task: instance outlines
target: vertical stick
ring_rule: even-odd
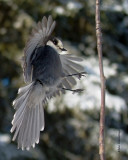
[[[103,68],[102,52],[102,36],[100,22],[100,0],[96,0],[96,30],[97,42],[97,46],[99,61],[100,76],[101,82],[101,103],[100,118],[100,124],[99,139],[99,148],[100,160],[105,160],[105,149],[104,138],[104,134],[105,118],[105,80]]]

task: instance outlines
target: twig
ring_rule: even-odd
[[[105,119],[105,80],[103,68],[102,52],[102,36],[100,22],[100,0],[96,0],[96,30],[97,42],[97,46],[99,61],[100,76],[101,82],[101,103],[100,118],[100,124],[99,139],[99,150],[100,160],[105,160],[105,150],[104,135]]]

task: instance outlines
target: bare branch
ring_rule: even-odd
[[[97,42],[97,46],[99,61],[100,76],[101,82],[101,103],[100,118],[100,124],[99,139],[99,148],[100,160],[105,160],[105,147],[104,136],[105,120],[105,80],[103,68],[102,52],[102,36],[100,22],[100,0],[96,0],[96,30]]]

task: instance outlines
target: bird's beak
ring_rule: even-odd
[[[68,51],[64,48],[61,48],[61,51]]]

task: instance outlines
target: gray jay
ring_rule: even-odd
[[[81,89],[73,90],[71,89],[76,83],[75,77],[79,78],[85,74],[83,67],[76,62],[82,61],[82,58],[78,57],[68,54],[59,54],[63,51],[66,51],[63,46],[62,42],[58,38],[51,36],[56,24],[50,15],[48,19],[44,16],[41,22],[38,22],[37,26],[32,30],[32,34],[29,39],[26,45],[24,50],[23,63],[22,65],[23,69],[24,80],[27,85],[18,89],[18,96],[13,102],[13,106],[16,111],[13,118],[11,132],[14,132],[13,141],[17,139],[18,148],[25,149],[30,149],[30,147],[35,147],[35,143],[39,143],[40,131],[44,131],[44,105],[48,100],[55,96],[65,92],[67,90],[75,92],[83,91]]]

